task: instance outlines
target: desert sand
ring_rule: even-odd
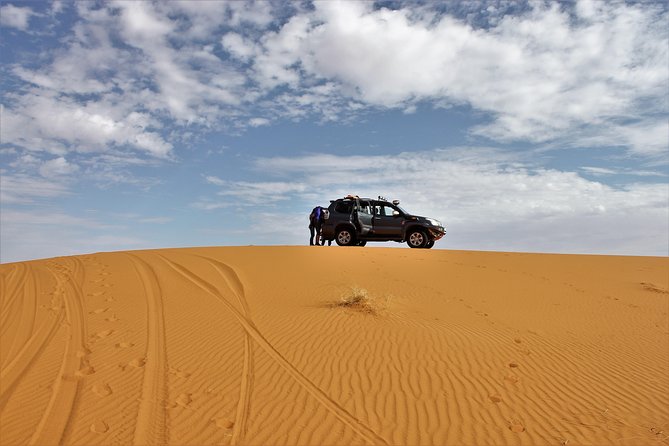
[[[0,443],[4,445],[138,445],[159,444],[338,445],[361,444],[432,445],[669,445],[669,258],[528,254],[382,248],[296,247],[229,247],[155,250],[95,254],[0,265],[1,291]]]

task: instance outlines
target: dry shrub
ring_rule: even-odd
[[[381,299],[371,296],[367,290],[363,288],[355,286],[353,286],[344,293],[342,295],[339,301],[332,304],[333,307],[346,308],[366,314],[377,315],[388,308],[390,301],[390,297],[386,295],[385,299]]]

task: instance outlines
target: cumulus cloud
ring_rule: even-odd
[[[33,87],[6,96],[7,142],[64,156],[68,148],[64,141],[80,150],[125,144],[150,156],[169,157],[174,147],[164,128],[175,138],[197,125],[202,129],[225,128],[234,131],[281,119],[329,121],[346,120],[364,110],[393,108],[412,114],[419,103],[441,108],[466,104],[488,120],[470,129],[471,134],[499,141],[557,142],[564,147],[592,145],[626,147],[641,156],[662,156],[667,150],[666,121],[657,121],[666,111],[668,40],[666,6],[652,3],[633,4],[580,1],[576,3],[533,3],[507,14],[501,3],[484,6],[434,4],[381,7],[371,2],[317,2],[305,8],[298,4],[279,9],[269,2],[176,1],[164,3],[119,1],[99,4],[85,2],[74,5],[78,16],[62,48],[53,52],[51,62],[41,66],[16,64],[10,74]],[[128,116],[134,112],[142,114],[150,124],[137,127]],[[54,110],[64,110],[51,122]],[[75,123],[66,132],[64,122]]]
[[[63,154],[67,151],[92,152],[105,151],[114,146],[129,146],[160,158],[168,157],[172,149],[172,144],[166,141],[159,133],[149,130],[150,124],[159,125],[150,116],[130,110],[126,106],[107,101],[82,103],[74,99],[40,91],[18,97],[12,109],[6,109],[3,114],[3,143],[8,143],[34,151],[45,151],[57,154]]]
[[[574,8],[567,4],[534,4],[525,14],[503,16],[488,28],[478,28],[462,19],[428,10],[375,8],[370,2],[319,2],[312,13],[293,17],[279,32],[266,34],[261,40],[262,51],[254,60],[258,83],[267,86],[285,85],[294,89],[307,79],[336,81],[340,93],[372,106],[408,109],[418,101],[427,100],[445,106],[466,104],[491,114],[492,121],[474,129],[474,133],[498,140],[525,140],[540,142],[562,137],[586,125],[605,133],[609,128],[603,124],[612,119],[642,118],[653,112],[664,111],[662,102],[650,98],[665,99],[668,79],[667,10],[657,5],[635,5],[581,2]],[[644,136],[643,147],[659,150],[667,148],[666,136],[655,131]],[[636,148],[642,147],[634,139],[636,126],[621,128],[631,133],[626,144]]]
[[[14,28],[24,31],[28,30],[30,17],[36,14],[28,7],[18,7],[8,3],[7,5],[0,7],[0,25]]]
[[[75,164],[70,163],[63,157],[58,157],[45,162],[40,166],[39,171],[42,176],[47,178],[57,176],[65,175],[69,175],[74,173],[79,170],[79,166]]]
[[[249,125],[253,127],[257,127],[269,125],[270,123],[269,119],[256,117],[249,120]]]

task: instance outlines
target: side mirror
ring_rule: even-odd
[[[396,210],[394,210],[392,215],[394,216],[392,217],[398,217],[400,216],[400,212]]]

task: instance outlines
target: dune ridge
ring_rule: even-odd
[[[669,263],[668,258],[530,254],[428,250],[307,247],[228,247],[153,250],[94,254],[0,265],[0,441],[1,445],[184,444],[479,444],[608,444],[669,444]],[[363,305],[340,304],[353,290],[370,301]]]

